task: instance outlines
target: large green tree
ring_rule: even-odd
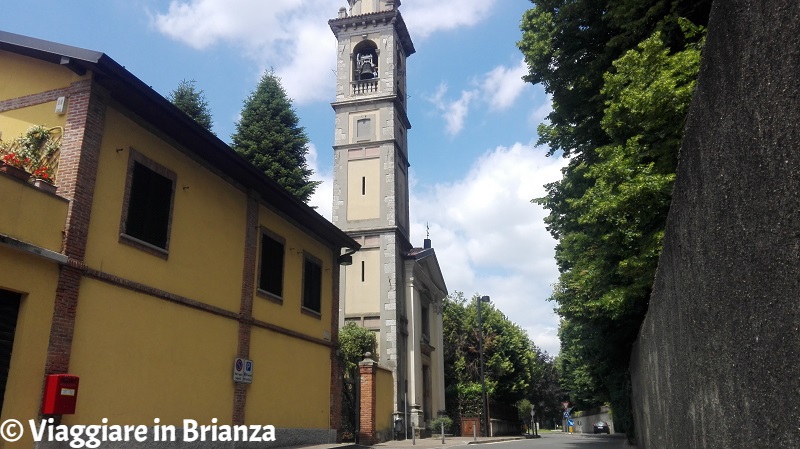
[[[557,381],[552,375],[552,360],[538,349],[524,330],[510,320],[490,303],[483,303],[481,309],[481,318],[483,339],[484,371],[487,394],[491,403],[513,405],[524,399],[532,400],[540,410],[551,409],[557,399],[554,385],[546,383]],[[479,416],[482,411],[482,386],[480,380],[479,344],[477,305],[479,294],[468,300],[462,292],[456,292],[444,300],[443,313],[443,331],[447,414],[458,424],[460,416]]]
[[[176,106],[208,130],[211,131],[213,125],[211,112],[203,90],[196,89],[196,80],[182,80],[179,84],[176,89],[169,94],[168,99]]]
[[[628,364],[631,348],[646,310],[661,246],[684,121],[696,79],[703,33],[702,25],[706,23],[710,1],[594,0],[542,0],[526,13],[522,23],[523,39],[519,44],[531,69],[526,80],[542,84],[553,97],[553,111],[539,129],[539,143],[550,146],[550,154],[560,153],[571,158],[561,180],[547,185],[547,196],[536,201],[551,211],[545,222],[558,243],[555,256],[561,274],[552,296],[563,319],[560,331],[562,348],[559,362],[562,384],[577,405],[589,408],[610,401],[615,410],[615,424],[618,429],[631,430]]]
[[[259,169],[301,200],[307,202],[320,182],[309,180],[313,172],[307,165],[306,158],[309,140],[303,127],[299,126],[299,119],[278,77],[270,70],[263,75],[256,89],[245,100],[240,120],[236,123],[236,130],[232,137],[232,147]]]

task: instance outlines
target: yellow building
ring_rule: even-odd
[[[105,54],[0,31],[0,139],[8,143],[34,125],[43,125],[61,141],[55,193],[0,172],[0,424],[10,419],[21,421],[25,435],[15,443],[0,441],[0,447],[34,447],[29,421],[41,422],[44,384],[47,375],[65,373],[80,377],[75,414],[57,415],[53,425],[146,425],[150,442],[156,435],[155,425],[183,429],[191,419],[198,424],[275,426],[276,445],[334,441],[339,424],[339,387],[335,354],[338,327],[339,267],[342,252],[358,250],[357,243],[253,166]],[[252,362],[252,372],[234,371],[237,357]]]

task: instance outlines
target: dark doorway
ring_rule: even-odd
[[[5,392],[10,365],[11,354],[13,347],[15,332],[21,297],[20,294],[0,289],[0,412],[2,411]]]

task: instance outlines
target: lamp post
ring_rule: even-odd
[[[487,399],[484,371],[483,350],[482,316],[481,315],[481,303],[486,302],[490,302],[490,296],[482,296],[478,298],[477,305],[478,327],[479,365],[480,363],[480,376],[482,391],[482,402],[483,422],[482,426],[484,435],[489,437],[489,420],[487,406]]]

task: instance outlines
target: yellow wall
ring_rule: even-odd
[[[248,195],[117,109],[107,108],[84,262],[88,268],[239,314],[240,309]],[[63,424],[96,424],[107,417],[110,424],[152,424],[155,417],[164,425],[178,425],[187,417],[207,425],[215,417],[220,425],[231,422],[234,386],[232,371],[238,344],[239,321],[133,291],[85,276],[81,281],[69,371],[81,378],[76,415],[64,415]],[[330,347],[253,326],[250,348],[255,369],[246,404],[246,422],[286,428],[328,428],[330,423]],[[0,288],[24,292],[2,418],[29,419],[38,415],[59,268],[55,263],[0,246]],[[258,224],[287,239],[283,304],[279,304],[254,295],[254,318],[319,339],[330,339],[333,304],[334,251],[284,217],[262,205]],[[167,260],[118,241],[123,199],[131,148],[177,175],[168,254]],[[59,252],[68,202],[0,177],[0,210],[14,212],[0,214],[0,232]],[[61,87],[79,79],[57,65],[40,63],[1,52],[0,80],[16,80],[0,86],[0,99]],[[304,251],[322,261],[321,317],[301,312]],[[31,124],[49,124],[53,106],[48,104],[1,114],[0,126],[23,131]]]
[[[394,382],[392,372],[379,366],[376,370],[376,418],[375,427],[376,431],[382,431],[391,432],[392,428],[392,414],[394,410],[393,404],[394,396]]]
[[[330,349],[313,343],[307,342],[259,328],[253,328],[251,339],[251,352],[250,357],[254,363],[253,383],[249,386],[246,408],[246,424],[274,425],[280,428],[329,428],[330,420]]]
[[[55,64],[47,63],[0,50],[0,77],[3,81],[0,85],[0,100],[5,100],[31,94],[62,88],[67,88],[72,83],[91,76],[87,75],[80,77],[67,69]],[[55,100],[34,106],[5,112],[0,116],[0,140],[9,141],[22,134],[32,125],[44,125],[50,127],[65,126],[66,114],[60,115],[55,113]]]
[[[116,287],[102,282],[84,278],[81,286],[69,373],[81,377],[76,415],[64,415],[64,424],[99,423],[104,416],[114,423],[153,425],[153,418],[160,418],[162,424],[179,425],[185,417],[209,424],[211,418],[217,417],[220,424],[230,423],[234,388],[232,377],[233,363],[237,349],[238,325],[236,321]]]
[[[0,233],[25,242],[57,252],[61,252],[62,234],[66,218],[68,202],[63,199],[43,192],[36,188],[5,176],[0,175],[0,222]]]
[[[346,267],[345,288],[346,301],[344,305],[346,315],[355,314],[380,313],[380,268],[380,249],[363,249],[353,255],[353,264]],[[365,275],[363,283],[361,278],[362,262],[364,262]]]
[[[332,262],[334,257],[331,250],[306,234],[269,209],[262,206],[260,210],[259,225],[284,238],[285,242],[283,302],[277,303],[257,294],[254,298],[253,313],[255,319],[278,324],[283,327],[323,340],[331,334],[332,288],[333,277]],[[322,261],[322,280],[321,317],[312,316],[301,312],[302,300],[302,284],[304,251]],[[257,287],[259,282],[257,269],[255,282]]]
[[[379,217],[380,211],[380,201],[379,201],[381,189],[380,168],[380,159],[374,158],[375,159],[353,160],[349,161],[347,166],[348,190],[347,215],[347,220],[353,220],[374,219]],[[366,186],[362,195],[362,177],[365,178]]]
[[[0,288],[16,292],[23,293],[20,307],[11,358],[10,367],[0,422],[13,418],[25,422],[38,416],[43,378],[59,268],[57,264],[39,257],[19,252],[0,246]]]
[[[105,131],[102,143],[85,260],[88,266],[144,284],[235,312],[240,310],[246,210],[246,195],[115,110],[109,109],[106,114]],[[170,238],[168,261],[129,245],[118,243],[128,162],[131,146],[140,153],[177,174]]]

